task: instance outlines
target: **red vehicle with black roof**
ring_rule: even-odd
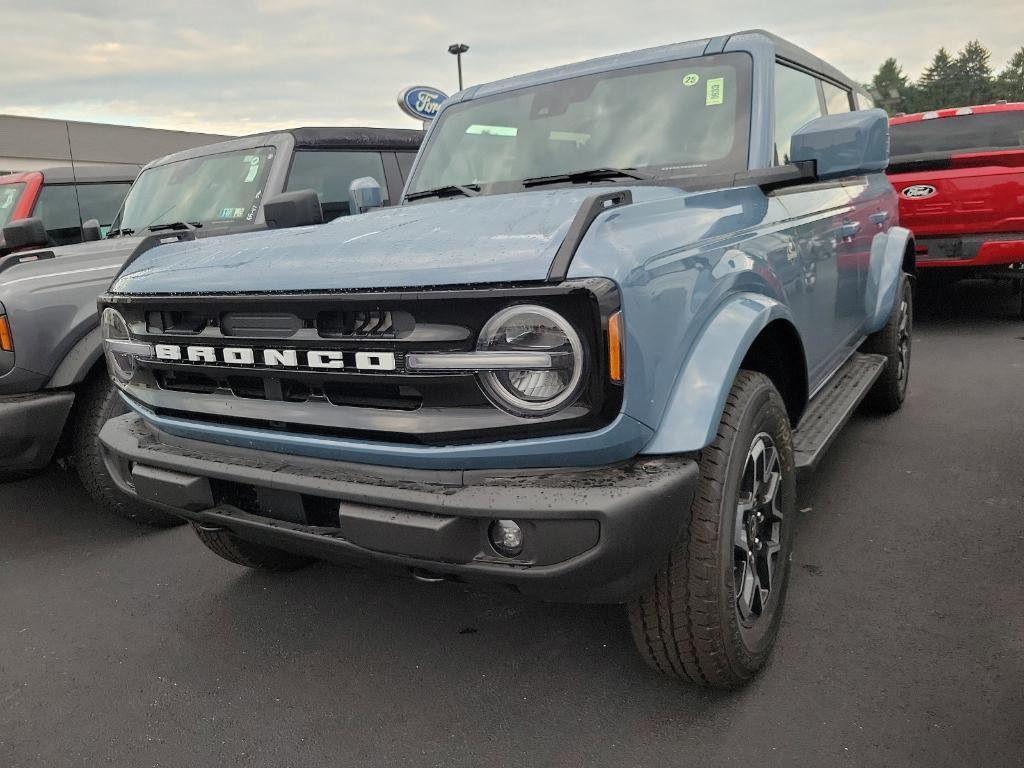
[[[891,118],[891,158],[888,174],[899,195],[900,224],[915,232],[918,269],[955,278],[984,276],[1024,278],[1024,103],[999,103],[980,106],[945,109]]]

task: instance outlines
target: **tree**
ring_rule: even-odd
[[[917,83],[918,102],[914,106],[915,111],[935,110],[950,106],[955,90],[955,76],[956,72],[953,58],[945,48],[941,47],[934,57],[931,63],[924,71]]]
[[[993,93],[992,69],[990,62],[991,54],[978,40],[969,41],[953,62],[953,89],[951,95],[951,103],[945,106],[956,107],[984,104],[992,101]]]
[[[914,98],[913,87],[909,82],[895,58],[891,57],[885,60],[873,78],[870,88],[880,106],[884,108],[891,114],[907,110]]]
[[[1015,53],[997,79],[995,87],[995,94],[996,98],[1012,101],[1024,101],[1024,46]]]

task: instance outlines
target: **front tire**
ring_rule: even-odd
[[[647,663],[661,672],[698,685],[726,689],[737,688],[751,679],[766,662],[777,633],[787,586],[795,518],[795,470],[790,425],[782,397],[764,374],[741,370],[730,392],[715,440],[700,455],[698,486],[689,514],[689,522],[648,591],[629,604],[629,617],[636,645]]]
[[[120,398],[111,382],[104,376],[95,376],[81,386],[76,396],[75,412],[71,424],[71,446],[72,462],[82,485],[95,502],[108,512],[144,525],[160,528],[172,527],[185,523],[181,518],[154,509],[135,500],[121,491],[110,477],[102,457],[99,433],[105,423],[110,419],[128,412],[127,407]]]
[[[193,523],[193,529],[200,540],[207,548],[225,560],[245,567],[276,572],[284,572],[296,570],[307,566],[316,561],[312,558],[306,557],[242,539],[226,529],[205,527],[199,524]]]
[[[913,325],[913,290],[909,275],[902,274],[897,290],[896,301],[885,326],[866,340],[862,346],[864,352],[884,355],[887,360],[886,366],[863,401],[866,408],[877,413],[890,414],[900,409],[905,399],[909,379]]]

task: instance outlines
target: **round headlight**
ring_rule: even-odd
[[[101,331],[109,370],[114,377],[123,382],[129,382],[135,373],[135,357],[123,342],[130,342],[130,336],[127,324],[122,315],[115,309],[109,307],[104,309],[101,318]]]
[[[507,308],[494,315],[485,325],[478,339],[477,350],[489,352],[520,352],[547,353],[547,363],[544,367],[525,369],[491,370],[480,373],[480,380],[485,391],[498,407],[520,416],[543,416],[570,404],[579,393],[584,371],[583,346],[576,331],[566,319],[546,307],[534,305],[520,305]]]

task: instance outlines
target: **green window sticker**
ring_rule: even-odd
[[[255,180],[259,172],[260,164],[260,157],[256,155],[248,155],[243,158],[243,162],[249,164],[249,168],[246,176],[243,183],[250,183]]]
[[[722,105],[724,102],[724,78],[720,77],[707,79],[706,92],[706,105]]]
[[[695,85],[699,82],[700,78],[698,74],[694,73],[689,73],[683,77],[682,81],[684,86],[690,87]]]

